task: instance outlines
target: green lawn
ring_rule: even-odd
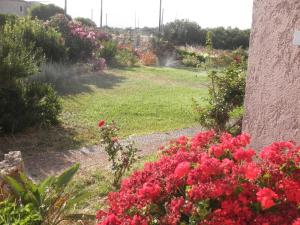
[[[66,79],[60,82],[57,89],[62,98],[63,111],[60,117],[61,125],[57,127],[53,127],[46,129],[33,129],[25,132],[14,137],[13,141],[9,138],[5,140],[6,149],[12,149],[17,148],[21,150],[61,150],[79,147],[98,143],[98,138],[97,123],[99,119],[104,119],[108,121],[115,120],[121,129],[120,132],[121,137],[125,137],[131,135],[137,135],[161,131],[167,131],[175,129],[193,126],[197,124],[192,106],[192,99],[207,96],[207,90],[205,86],[207,79],[207,74],[203,71],[194,71],[189,69],[148,67],[135,67],[126,69],[111,69],[103,73],[95,73],[70,76]]]
[[[78,132],[77,138],[91,144],[96,144],[98,135],[96,126],[99,119],[104,119],[108,121],[115,120],[121,129],[120,136],[125,137],[134,134],[144,134],[159,131],[163,131],[192,126],[195,124],[195,118],[192,107],[192,98],[203,96],[207,93],[206,89],[201,86],[206,80],[206,73],[202,72],[195,72],[182,69],[142,67],[124,70],[111,70],[107,73],[114,77],[115,83],[110,83],[105,87],[96,84],[101,83],[102,75],[85,78],[97,80],[94,85],[91,81],[88,85],[91,91],[63,97],[63,111],[61,119],[66,126],[75,128]]]

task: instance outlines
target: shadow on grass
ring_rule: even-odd
[[[56,126],[57,127],[41,128],[31,128],[23,132],[12,135],[0,135],[0,152],[6,153],[10,151],[21,151],[24,162],[26,172],[35,179],[45,178],[47,175],[56,173],[58,171],[62,171],[75,163],[69,160],[69,149],[77,149],[82,143],[82,142],[75,140],[76,132],[72,129]]]
[[[54,82],[50,82],[58,93],[58,94],[62,96],[73,95],[84,93],[88,93],[93,92],[92,86],[95,86],[96,88],[105,89],[112,89],[118,86],[118,85],[126,80],[126,78],[127,77],[115,75],[117,74],[107,73],[102,72],[100,73],[92,73],[81,75],[70,76],[66,77],[62,77],[56,81]]]
[[[42,128],[31,128],[23,132],[18,133],[13,135],[5,134],[0,135],[0,152],[6,153],[10,151],[20,151],[26,153],[34,154],[38,152],[59,151],[59,152],[75,148],[81,145],[82,142],[74,139],[74,136],[76,136],[76,130],[69,128],[65,128],[61,126],[54,126],[56,127]]]

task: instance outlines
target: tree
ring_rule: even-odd
[[[191,44],[197,44],[204,45],[205,43],[206,35],[206,31],[202,29],[201,28],[196,22],[192,22],[188,20],[176,20],[173,22],[167,23],[164,28],[164,31],[163,36],[165,40],[169,41],[174,44],[178,45]]]
[[[32,18],[37,18],[40,20],[46,21],[50,19],[50,17],[51,17],[57,14],[64,14],[64,9],[61,8],[53,4],[47,4],[49,5],[41,4],[37,4],[39,5],[35,5],[30,9],[30,13],[29,13]],[[70,16],[67,17],[71,18]]]
[[[80,22],[83,26],[93,27],[96,27],[96,23],[90,19],[88,18],[78,17],[73,20]]]

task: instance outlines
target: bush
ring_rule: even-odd
[[[41,51],[35,48],[33,43],[28,42],[26,46],[21,40],[24,38],[24,30],[19,28],[23,26],[7,24],[4,27],[4,32],[0,34],[0,106],[0,130],[6,132],[13,132],[20,131],[36,124],[43,124],[56,123],[58,114],[60,110],[60,105],[58,99],[53,90],[50,86],[26,81],[25,79],[38,71],[38,66],[41,62]]]
[[[58,14],[53,17],[52,16],[48,24],[48,25],[52,27],[62,34],[65,41],[65,45],[68,49],[68,58],[72,63],[81,62],[85,62],[89,60],[92,56],[93,51],[95,47],[95,44],[92,38],[86,38],[89,36],[89,32],[84,29],[81,24],[77,22],[71,21],[68,18],[61,14]],[[93,36],[94,37],[95,33]]]
[[[46,60],[49,61],[59,62],[65,59],[67,51],[64,45],[61,34],[56,31],[51,27],[47,27],[41,22],[37,20],[31,20],[27,18],[20,18],[14,23],[6,26],[13,26],[14,33],[18,33],[18,35],[22,38],[18,41],[22,41],[25,46],[33,44],[34,48],[34,51],[40,51],[41,53],[40,57],[45,56]]]
[[[14,22],[17,18],[18,17],[12,14],[0,14],[0,29],[2,29],[7,22],[10,23],[14,23]]]
[[[225,69],[220,73],[212,70],[209,74],[210,83],[209,86],[209,96],[206,100],[206,104],[202,105],[195,103],[195,108],[199,115],[199,119],[201,126],[209,129],[213,129],[219,133],[226,131],[233,133],[239,133],[241,129],[243,114],[238,118],[232,118],[233,120],[230,119],[231,112],[237,108],[242,107],[243,105],[245,93],[245,84],[246,86],[245,77],[246,77],[245,68],[243,63],[233,63],[232,65]]]
[[[32,18],[36,18],[40,20],[46,21],[48,20],[53,16],[57,14],[64,14],[64,9],[61,8],[53,4],[36,4],[38,5],[34,5],[30,10],[29,13]],[[69,16],[68,16],[69,18],[71,17]]]
[[[133,49],[125,47],[124,48],[120,48],[118,49],[115,57],[117,65],[122,67],[125,66],[134,66],[137,62],[137,57]]]
[[[34,208],[31,203],[24,206],[23,205],[19,205],[13,202],[6,200],[7,201],[0,202],[0,224],[3,225],[37,225],[41,224],[41,218],[39,214]]]
[[[97,26],[95,22],[88,18],[78,17],[74,19],[75,21],[79,22],[84,26],[96,28]]]
[[[60,175],[56,177],[50,176],[41,182],[37,184],[33,183],[26,175],[21,173],[18,180],[10,177],[6,177],[4,178],[6,182],[12,190],[15,195],[14,197],[20,200],[22,204],[26,205],[30,204],[31,208],[39,213],[43,225],[58,225],[64,220],[67,215],[67,210],[71,209],[73,206],[86,197],[86,193],[81,192],[76,194],[67,189],[70,182],[78,170],[79,168],[79,164],[76,164],[65,171]]]
[[[150,51],[147,51],[139,53],[139,58],[142,65],[147,66],[152,66],[156,65],[156,55],[152,52]]]
[[[296,146],[291,142],[274,143],[261,151],[257,158],[254,150],[246,148],[250,141],[250,137],[244,134],[234,138],[228,134],[223,134],[220,138],[212,132],[198,133],[194,138],[181,137],[162,150],[166,154],[157,162],[146,164],[143,170],[136,172],[131,176],[123,181],[120,190],[109,194],[108,201],[109,207],[107,212],[101,211],[97,212],[98,225],[118,224],[162,224],[166,225],[187,224],[215,225],[234,224],[244,225],[249,224],[257,225],[266,224],[272,225],[285,224],[299,225],[300,184],[299,175],[300,170],[299,165],[300,161],[299,152],[300,146]]]
[[[104,58],[109,65],[111,65],[115,63],[115,57],[117,53],[118,49],[117,48],[117,42],[110,40],[102,43],[102,47],[96,52],[96,57],[99,58]]]
[[[176,20],[173,22],[168,23],[164,26],[164,30],[163,35],[164,39],[176,45],[196,44],[200,45],[204,45],[205,43],[205,35],[206,31],[202,29],[201,28],[197,23],[189,21],[190,20]]]
[[[10,132],[14,133],[23,130],[28,127],[31,127],[37,124],[42,125],[50,125],[57,124],[58,120],[57,116],[61,111],[61,107],[60,102],[57,96],[52,87],[48,85],[35,82],[19,82],[13,86],[9,87],[4,87],[0,89],[0,103],[1,107],[0,112],[0,130],[6,132]]]
[[[108,156],[109,160],[112,164],[112,171],[114,175],[113,182],[114,188],[118,188],[121,180],[125,173],[129,171],[137,160],[138,159],[137,154],[138,150],[133,143],[129,143],[126,145],[121,144],[117,136],[118,128],[115,123],[105,125],[105,121],[101,120],[99,122],[101,145],[104,146],[104,149]]]

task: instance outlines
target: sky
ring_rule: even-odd
[[[211,27],[216,27],[220,26],[229,27],[237,27],[243,29],[250,28],[252,20],[252,8],[253,0],[163,0],[164,16],[164,23],[170,22],[176,19],[188,19],[197,22],[202,28]],[[136,17],[140,28],[145,26],[152,27],[158,26],[159,0],[103,0],[103,24],[106,25],[106,13],[108,26],[117,27],[135,27],[135,17]],[[99,26],[100,16],[100,0],[68,0],[68,13],[73,17],[83,17],[92,18]],[[42,0],[39,2],[48,3],[53,3],[61,7],[64,7],[64,0]]]

